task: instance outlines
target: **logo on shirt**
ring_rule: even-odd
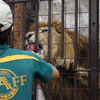
[[[26,78],[25,80],[26,76],[27,75],[18,76],[13,72],[11,70],[5,69],[0,69],[0,100],[6,100],[10,99],[15,96],[18,91],[19,87],[17,86],[24,86],[25,84]]]

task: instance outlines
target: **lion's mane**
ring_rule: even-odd
[[[61,49],[62,51],[61,45],[62,45],[61,41],[61,37],[63,33],[62,32],[62,24],[57,21],[53,21],[51,24],[51,31],[50,36],[51,40],[51,44],[55,44],[54,46],[52,45],[51,45],[50,49],[51,53],[51,58],[53,58],[50,62],[59,69],[60,73],[61,73],[60,78],[60,79],[55,80],[51,80],[49,84],[44,84],[40,82],[39,83],[43,89],[46,99],[46,100],[49,98],[49,100],[74,100],[74,98],[76,98],[75,100],[88,100],[88,93],[87,89],[88,87],[88,83],[87,79],[88,77],[88,73],[82,70],[86,70],[88,67],[88,63],[86,57],[88,57],[88,49],[87,38],[81,35],[78,35],[76,34],[72,31],[68,29],[64,29],[64,57],[61,57]],[[44,27],[48,27],[48,23],[46,23],[42,22],[38,24],[38,28]],[[36,28],[34,24],[32,24],[29,29],[30,31],[36,30]],[[44,40],[46,40],[46,43],[43,44],[49,43],[48,42],[48,36],[47,38],[44,34]],[[47,54],[44,54],[46,59],[48,58]],[[48,97],[48,93],[51,96],[49,97]],[[81,71],[77,71],[77,70],[81,70]]]

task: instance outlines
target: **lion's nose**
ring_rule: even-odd
[[[25,38],[25,39],[29,39],[33,34],[29,34],[27,35],[26,33]]]

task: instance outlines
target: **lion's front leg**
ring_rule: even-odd
[[[81,67],[83,66],[77,66],[77,70],[80,70],[78,71],[77,72],[77,78],[79,81],[80,82],[85,86],[88,87],[88,79],[89,73],[86,71],[84,71],[88,69]]]
[[[68,59],[62,58],[64,59],[58,58],[56,59],[57,65],[55,66],[59,66],[64,67],[68,70],[69,69],[73,69],[74,65],[74,60],[72,59]]]
[[[44,60],[47,58],[45,50],[41,50],[40,52],[36,53],[36,54],[42,58]]]
[[[59,61],[58,60],[58,64],[62,66],[63,65],[65,65],[65,68],[68,69],[74,69],[74,59],[75,55],[73,54],[75,54],[74,50],[75,52],[74,47],[74,43],[72,38],[66,33],[64,35],[64,49],[63,47],[64,51],[64,58]]]

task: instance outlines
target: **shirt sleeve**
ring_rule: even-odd
[[[40,80],[44,83],[48,83],[50,80],[52,76],[53,68],[52,70],[52,65],[51,65],[48,63],[42,60],[39,62],[37,62],[37,66],[35,66],[35,78],[41,79]]]

